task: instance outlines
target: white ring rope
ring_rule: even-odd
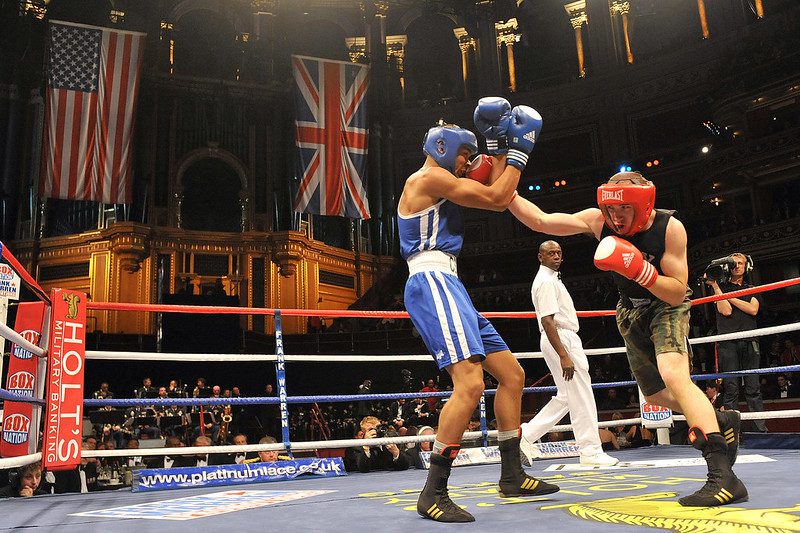
[[[206,354],[142,352],[121,352],[86,350],[86,358],[96,360],[134,360],[157,361],[182,361],[227,362],[233,361],[250,362],[275,362],[278,357],[273,354]],[[431,355],[365,355],[285,354],[285,362],[369,362],[430,361]],[[800,322],[739,332],[695,338],[689,341],[691,345],[758,337],[800,330]],[[625,347],[585,349],[586,355],[599,355],[625,353]],[[519,359],[543,358],[542,352],[519,352],[514,354]]]
[[[39,357],[46,357],[46,351],[40,347],[37,346],[28,341],[13,329],[0,321],[0,335],[6,339],[21,347]]]
[[[81,456],[86,458],[181,455],[215,454],[266,451],[286,451],[282,443],[237,445],[167,448],[122,449],[108,450],[82,450]],[[391,444],[404,444],[435,441],[435,435],[375,438],[371,439],[347,439],[320,441],[292,442],[291,449],[295,451],[310,451],[322,449],[358,447],[367,445],[372,446]],[[783,419],[800,417],[800,409],[751,413],[747,412],[740,413],[743,420],[766,419]],[[0,469],[15,468],[41,460],[41,453],[17,457],[0,459]],[[601,428],[639,424],[643,421],[640,417],[625,419],[602,421],[597,424]],[[483,438],[483,433],[479,431],[464,433],[463,440],[473,440]],[[548,432],[558,432],[571,431],[573,427],[569,424],[553,426]],[[497,435],[497,430],[487,431],[487,437],[494,439]],[[674,420],[685,420],[685,416],[676,414]]]
[[[237,445],[167,448],[99,450],[82,450],[82,457],[125,457],[136,456],[189,455],[254,452],[259,451],[285,451],[282,443],[265,444]],[[413,443],[435,441],[435,435],[392,437],[365,439],[347,439],[320,441],[292,442],[291,447],[292,451],[309,451],[321,449],[344,448],[393,444],[399,445]],[[800,417],[800,409],[794,410],[770,411],[754,413],[741,413],[743,420],[795,418]],[[624,419],[603,421],[597,424],[601,428],[642,423],[641,417]],[[481,431],[464,432],[463,440],[481,439],[483,435]],[[572,425],[556,425],[548,432],[571,431]],[[488,438],[497,438],[497,430],[491,430],[486,433]],[[674,415],[674,420],[685,420],[684,415]]]
[[[33,454],[4,458],[0,458],[0,469],[6,469],[17,468],[40,461],[42,457],[41,451]]]

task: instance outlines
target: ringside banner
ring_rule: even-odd
[[[49,339],[48,366],[44,444],[42,452],[44,467],[51,470],[64,470],[76,468],[80,464],[85,350],[86,294],[65,289],[53,289],[51,293],[52,317]]]
[[[37,439],[30,439],[30,428],[33,418],[33,405],[28,403],[5,401],[4,406],[4,415],[0,440],[0,457],[13,457],[36,452]],[[36,396],[38,373],[38,358],[28,351],[12,343],[6,387],[11,392],[32,398]],[[41,334],[45,312],[45,302],[26,302],[19,304],[15,324],[15,331],[19,332],[25,339],[38,346]]]
[[[669,408],[656,405],[647,402],[644,395],[639,388],[640,407],[642,426],[649,429],[657,428],[671,428],[674,422],[672,412]]]
[[[462,448],[453,462],[453,467],[495,463],[500,463],[500,454],[498,446],[487,446],[489,447]],[[556,442],[534,443],[534,447],[536,451],[535,458],[549,459],[554,458],[571,457],[575,457],[579,456],[579,447],[575,441],[560,441]],[[431,452],[421,451],[420,457],[423,466],[426,470],[430,468],[430,458]]]
[[[162,469],[142,469],[134,472],[132,491],[139,492],[165,490],[169,489],[235,485],[290,480],[305,474],[323,477],[347,476],[342,458],[335,458],[308,458],[274,462],[237,464],[212,466]]]

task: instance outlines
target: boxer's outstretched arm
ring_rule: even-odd
[[[584,233],[596,235],[600,228],[593,228],[597,219],[602,226],[602,216],[599,209],[591,208],[574,214],[556,213],[546,213],[533,203],[517,195],[508,206],[509,211],[521,222],[533,230],[539,232],[557,236],[564,236]]]

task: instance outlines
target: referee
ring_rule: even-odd
[[[561,280],[560,268],[562,261],[562,250],[557,242],[549,240],[542,243],[539,248],[538,259],[541,265],[532,284],[532,298],[541,335],[540,347],[557,387],[557,393],[539,413],[530,421],[521,425],[522,437],[519,447],[531,465],[536,452],[533,443],[555,425],[569,412],[574,434],[580,451],[580,464],[588,466],[614,466],[619,460],[604,453],[599,436],[596,404],[591,385],[588,361],[578,334],[579,324],[572,299]]]

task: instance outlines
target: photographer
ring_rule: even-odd
[[[360,472],[365,473],[377,470],[406,470],[410,467],[407,455],[401,453],[397,445],[393,444],[387,444],[382,446],[363,446],[351,449],[354,456],[355,467]],[[366,416],[361,421],[361,430],[357,437],[365,439],[398,436],[394,430],[381,425],[380,420],[373,416]]]
[[[744,282],[744,276],[749,273],[753,266],[751,258],[742,253],[733,253],[728,257],[716,260],[706,269],[704,280],[717,295],[752,287],[749,283]],[[716,302],[716,311],[717,333],[722,334],[751,330],[757,327],[756,318],[762,302],[761,295],[757,294],[749,297],[720,300]],[[760,364],[760,352],[758,342],[754,338],[717,342],[717,349],[720,372],[726,372],[758,368]],[[739,384],[743,378],[746,400],[750,411],[764,411],[759,375],[750,374],[743,377],[727,378],[723,379],[723,405],[726,410],[738,408]],[[758,432],[766,432],[767,428],[763,420],[753,420]]]

